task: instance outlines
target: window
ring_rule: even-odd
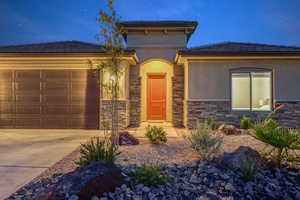
[[[113,81],[115,81],[115,77],[112,76],[110,71],[108,70],[110,69],[104,69],[102,75],[102,92],[103,98],[104,100],[108,100],[112,99],[111,93],[112,85]],[[126,94],[126,71],[127,73],[126,67],[124,67],[120,69],[118,79],[119,82],[118,87],[119,85],[118,94],[118,99],[125,99],[127,95]]]
[[[254,70],[256,71],[240,71],[232,72],[231,80],[232,84],[232,110],[240,110],[263,111],[270,111],[272,107],[272,71]]]

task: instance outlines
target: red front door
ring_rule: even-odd
[[[166,116],[166,78],[164,74],[157,74],[153,75],[148,75],[148,83],[147,112],[147,116],[148,120],[165,120]]]

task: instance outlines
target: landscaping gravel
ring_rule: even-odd
[[[257,177],[255,181],[246,183],[241,180],[240,175],[237,171],[226,168],[217,162],[210,162],[203,167],[199,166],[200,158],[185,142],[182,138],[172,138],[164,145],[153,145],[148,143],[146,139],[140,139],[140,145],[132,146],[120,146],[121,155],[118,157],[117,164],[126,175],[135,170],[137,166],[146,163],[164,163],[168,165],[163,169],[173,177],[173,182],[167,185],[154,187],[146,187],[142,185],[133,186],[128,182],[115,190],[115,192],[106,194],[106,197],[94,197],[93,200],[102,199],[100,200],[117,199],[124,200],[129,199],[140,200],[147,199],[151,200],[184,199],[196,199],[200,200],[211,199],[211,200],[218,199],[226,200],[237,199],[257,199],[261,200],[266,199],[300,199],[300,171],[289,171],[285,169],[269,168],[262,171]],[[79,159],[79,153],[78,149],[72,153],[36,178],[30,183],[20,189],[8,199],[11,200],[35,200],[38,194],[45,193],[59,182],[63,174],[73,171],[76,167],[73,161]],[[262,144],[248,135],[224,136],[224,142],[222,146],[222,152],[232,152],[241,146],[248,146],[254,149],[259,150],[264,147]],[[76,200],[76,195],[71,197]],[[129,175],[126,180],[130,180]]]

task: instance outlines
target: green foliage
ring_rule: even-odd
[[[244,115],[240,122],[240,128],[243,129],[247,129],[251,128],[252,125],[251,122],[250,118],[249,118],[245,116]]]
[[[80,167],[85,167],[92,163],[94,163],[100,161],[112,163],[114,163],[116,159],[116,156],[120,154],[120,152],[118,152],[118,146],[114,144],[111,140],[107,138],[93,137],[90,141],[85,144],[81,144],[80,153],[80,157],[79,161],[74,162]]]
[[[146,135],[149,139],[152,144],[156,144],[165,143],[167,142],[167,138],[166,133],[163,128],[164,127],[152,126],[148,125],[146,129]]]
[[[198,152],[201,157],[206,160],[209,159],[219,152],[220,148],[221,145],[223,141],[223,137],[215,134],[214,133],[211,127],[208,123],[209,122],[202,123],[204,124],[197,123],[196,129],[195,129],[191,131],[189,136],[185,137],[190,145],[194,150]]]
[[[285,161],[292,162],[300,159],[294,151],[295,150],[300,150],[300,131],[296,129],[289,129],[280,127],[275,120],[271,119],[267,119],[260,123],[256,124],[250,134],[255,138],[263,142],[269,146],[271,146],[271,152],[267,153],[266,156],[271,156],[273,151],[275,151],[275,158],[277,166],[280,167],[282,166],[282,162]],[[294,155],[291,153],[295,153]]]
[[[250,159],[247,157],[240,159],[240,171],[242,180],[246,182],[253,181],[254,181],[256,175],[258,170],[257,161],[252,159]]]
[[[213,118],[209,118],[207,120],[207,124],[212,128],[210,129],[215,130],[219,127],[218,126],[215,122]]]
[[[165,184],[171,182],[171,177],[167,174],[162,171],[163,165],[154,165],[156,164],[145,165],[145,164],[140,167],[139,166],[133,175],[133,183],[136,184],[143,184],[147,186],[152,186]]]

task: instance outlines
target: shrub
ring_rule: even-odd
[[[166,133],[162,127],[152,126],[148,125],[146,129],[146,135],[149,139],[151,143],[156,144],[162,143],[166,143],[167,141]]]
[[[240,128],[243,129],[247,129],[251,128],[251,122],[250,118],[249,118],[245,116],[244,115],[240,122]]]
[[[254,181],[258,169],[257,162],[256,160],[250,159],[247,157],[240,159],[240,171],[242,180],[246,182],[253,181]]]
[[[114,144],[111,140],[107,138],[93,137],[90,141],[85,144],[81,144],[80,151],[80,157],[79,161],[74,162],[80,167],[85,167],[92,163],[94,163],[100,161],[111,163],[114,163],[116,159],[116,156],[120,154],[120,152],[118,152],[118,146]]]
[[[218,127],[218,125],[216,124],[214,119],[213,118],[209,118],[208,120],[207,118],[207,122],[210,127],[212,130],[216,130]]]
[[[300,160],[297,154],[292,155],[293,150],[300,150],[300,131],[296,129],[289,129],[280,127],[275,120],[271,119],[267,119],[260,123],[256,124],[250,134],[255,138],[265,143],[266,145],[271,146],[271,151],[265,155],[271,155],[275,150],[275,158],[277,166],[281,167],[283,161],[293,162],[294,161],[296,162]]]
[[[211,126],[209,126],[207,122],[203,123],[204,124],[197,123],[196,128],[190,132],[190,135],[186,137],[187,140],[190,145],[194,150],[198,152],[200,156],[204,159],[208,159],[210,158],[219,152],[220,148],[221,145],[223,141],[223,137],[218,135],[214,134],[212,129]]]
[[[165,184],[170,182],[171,181],[171,177],[167,174],[162,171],[163,165],[156,165],[154,164],[146,165],[145,164],[140,167],[139,166],[133,175],[133,183],[136,184],[143,184],[147,186],[152,186]]]

